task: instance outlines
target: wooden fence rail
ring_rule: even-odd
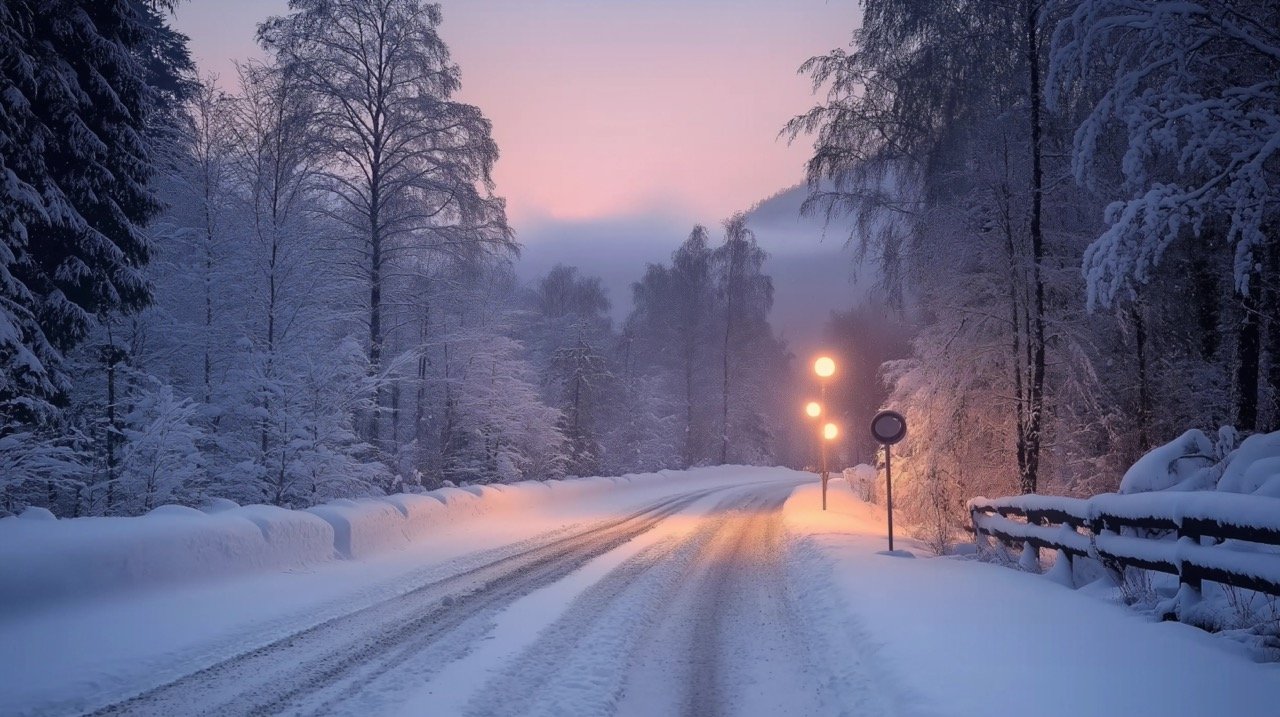
[[[975,498],[968,503],[975,537],[989,536],[1007,544],[1060,551],[1068,562],[1080,557],[1095,559],[1116,574],[1127,566],[1177,575],[1182,589],[1164,616],[1177,619],[1179,608],[1199,599],[1203,580],[1280,597],[1280,498],[1215,492],[1183,493],[1107,494],[1088,499],[1027,495],[997,499]]]

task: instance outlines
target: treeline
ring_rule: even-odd
[[[241,64],[235,78],[196,78],[182,37],[166,27],[167,2],[63,0],[0,6],[4,92],[0,92],[0,239],[0,515],[38,504],[60,515],[134,515],[168,502],[195,504],[212,497],[299,507],[335,498],[430,488],[451,482],[503,482],[721,463],[788,461],[790,440],[776,411],[790,383],[789,356],[767,323],[773,293],[761,250],[741,215],[726,222],[723,241],[698,227],[666,266],[651,266],[635,289],[633,314],[615,329],[601,282],[562,265],[529,287],[520,285],[511,267],[519,249],[490,176],[499,152],[481,109],[456,101],[460,73],[440,35],[441,9],[419,0],[297,0],[257,31],[270,60]]]
[[[823,102],[788,125],[792,137],[813,135],[816,149],[808,166],[811,210],[854,217],[853,243],[880,268],[882,298],[917,329],[907,357],[884,364],[890,404],[906,412],[913,432],[901,462],[907,504],[917,521],[946,525],[967,497],[1041,491],[1085,494],[1116,487],[1125,468],[1146,450],[1191,428],[1228,426],[1221,439],[1232,444],[1240,433],[1280,429],[1280,5],[1266,0],[1153,3],[1119,0],[868,0],[850,48],[812,59],[802,68],[825,94]]]

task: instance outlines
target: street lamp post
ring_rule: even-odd
[[[828,422],[823,426],[822,433],[822,508],[825,512],[827,505],[827,488],[829,479],[829,475],[827,461],[827,442],[837,438],[839,431],[837,424]]]
[[[816,401],[809,401],[805,407],[805,414],[811,419],[818,419],[822,414],[823,409],[822,404]],[[818,444],[819,452],[823,466],[822,470],[825,470],[825,450],[820,428],[818,432]]]
[[[826,511],[827,486],[829,478],[827,460],[827,442],[835,439],[839,433],[836,425],[832,423],[827,423],[821,428],[820,441],[821,463],[822,507]],[[827,381],[836,373],[836,365],[834,360],[827,356],[820,356],[814,361],[813,369],[815,374],[819,379],[821,404],[826,405],[826,393]],[[818,414],[812,414],[815,418]]]

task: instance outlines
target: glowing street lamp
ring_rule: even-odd
[[[836,370],[836,365],[833,359],[827,356],[821,356],[814,361],[814,371],[817,376],[822,379],[827,379],[833,376]]]
[[[835,439],[839,432],[837,426],[832,423],[827,423],[821,427],[820,438],[821,462],[822,506],[826,511],[827,495],[827,487],[829,476],[827,461],[827,442]],[[824,355],[816,358],[813,364],[813,372],[819,379],[822,404],[826,402],[826,389],[828,381],[836,372],[836,363],[831,357]],[[807,406],[807,411],[811,417],[816,418],[821,414],[821,406],[817,405],[818,412],[811,412]],[[811,402],[810,407],[816,405]]]
[[[808,417],[813,418],[818,418],[822,412],[822,408],[821,404],[815,401],[809,401],[805,407],[805,412]]]
[[[829,476],[827,461],[827,442],[835,440],[839,434],[839,427],[834,423],[829,422],[822,425],[821,436],[822,439],[821,444],[822,468],[821,478],[822,494],[822,508],[825,512],[827,505],[827,491]]]

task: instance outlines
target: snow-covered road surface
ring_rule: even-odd
[[[99,710],[93,714],[164,714],[193,713],[223,714],[336,713],[363,714],[392,707],[395,697],[445,664],[464,656],[473,644],[486,638],[495,615],[518,599],[561,580],[590,561],[655,528],[662,521],[719,489],[702,489],[661,500],[622,518],[605,520],[512,550],[497,550],[480,557],[477,566],[429,582],[387,600],[284,637]],[[780,506],[787,490],[774,501],[775,514]]]
[[[555,505],[479,517],[382,557],[343,561],[309,570],[142,591],[0,618],[0,714],[209,715],[280,714],[513,716],[518,715],[835,715],[927,717],[978,714],[1263,714],[1280,700],[1280,665],[1252,663],[1216,639],[1186,626],[1154,624],[1119,606],[1025,573],[966,560],[931,560],[909,540],[902,541],[923,559],[884,556],[879,509],[856,500],[843,482],[833,482],[831,510],[821,513],[812,475],[782,470],[726,467],[627,483]]]
[[[503,716],[508,715],[616,714],[622,717],[657,715],[838,715],[838,707],[828,702],[819,677],[821,670],[807,646],[801,614],[789,602],[781,508],[794,486],[783,482],[721,493],[696,518],[623,562],[577,596],[560,617],[483,679],[461,691],[450,690],[450,680],[440,679],[429,685],[407,711],[426,709],[441,696],[454,714]]]

